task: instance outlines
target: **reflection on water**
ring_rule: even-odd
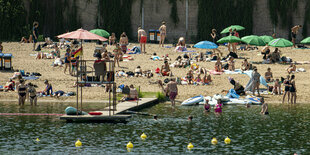
[[[176,108],[172,108],[167,104],[160,104],[143,111],[152,114],[158,115],[158,121],[153,120],[151,116],[144,116],[134,115],[127,124],[79,123],[66,123],[62,121],[56,116],[0,116],[0,154],[44,153],[95,153],[123,153],[127,152],[126,145],[130,140],[134,146],[132,153],[195,153],[200,154],[204,153],[221,154],[225,153],[232,154],[251,154],[255,153],[266,154],[287,154],[300,153],[305,154],[309,153],[310,135],[309,125],[310,121],[310,105],[299,105],[295,106],[281,105],[274,105],[269,107],[270,116],[260,115],[260,106],[253,106],[249,108],[242,106],[225,106],[222,115],[215,115],[213,112],[205,113],[202,106],[188,107],[177,106]],[[63,111],[68,104],[42,104],[36,107],[26,106],[20,108],[16,104],[0,103],[0,113],[63,113]],[[74,142],[79,138],[84,145],[80,148],[75,148]],[[195,146],[190,152],[185,148],[190,141]],[[219,141],[217,145],[212,145],[211,142],[212,137],[216,137]],[[228,136],[232,141],[230,145],[225,145],[224,140]],[[144,132],[148,137],[145,141],[141,140],[140,135]],[[192,122],[186,121],[189,114],[194,117]],[[84,108],[92,109],[101,105],[91,105]],[[40,142],[35,141],[36,138],[40,138]]]

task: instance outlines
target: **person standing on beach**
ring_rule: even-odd
[[[162,24],[159,29],[160,33],[160,39],[159,46],[164,47],[164,43],[166,35],[166,28],[165,21],[163,21]]]
[[[125,32],[123,32],[120,37],[120,42],[119,43],[121,47],[123,54],[126,54],[127,50],[128,40],[128,38]]]
[[[175,80],[175,78],[173,78],[168,82],[167,86],[166,90],[167,90],[169,94],[169,98],[172,104],[172,106],[175,106],[175,99],[178,94],[178,89],[177,84]]]
[[[291,35],[294,49],[296,47],[295,43],[297,34],[299,29],[303,26],[300,25],[297,25],[291,28]]]
[[[3,48],[1,40],[0,42],[0,53],[4,52],[3,51]]]
[[[33,24],[33,32],[32,30],[33,36],[33,52],[35,49],[35,47],[38,40],[38,29],[39,23],[35,21]]]
[[[260,95],[259,89],[260,81],[260,77],[261,75],[257,72],[257,68],[255,68],[252,74],[253,80],[253,95],[255,95],[255,89],[257,89],[258,95],[259,97]]]
[[[146,30],[144,30],[140,27],[138,27],[138,41],[140,44],[141,50],[143,53],[147,53],[145,51],[145,47],[147,40],[147,33],[144,31]]]
[[[216,29],[212,29],[212,33],[210,34],[213,40],[213,43],[218,44],[216,45],[220,45],[217,43],[218,37],[218,36],[216,32]],[[213,49],[213,51],[214,55],[216,50],[219,54],[220,52],[221,57],[223,53],[217,48],[215,49]]]

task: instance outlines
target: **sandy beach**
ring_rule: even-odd
[[[52,67],[53,59],[47,59],[37,60],[30,54],[35,54],[36,52],[32,50],[33,44],[22,44],[15,42],[3,42],[4,53],[12,53],[14,57],[13,60],[13,65],[14,69],[25,70],[25,72],[38,72],[43,75],[38,80],[28,81],[38,85],[37,91],[42,91],[44,88],[44,80],[49,80],[53,87],[54,91],[61,90],[66,92],[71,91],[75,92],[77,88],[73,87],[76,78],[63,73],[64,67]],[[211,96],[215,94],[221,94],[222,90],[228,90],[234,87],[228,82],[228,76],[232,77],[243,85],[245,86],[249,80],[249,77],[245,75],[239,74],[233,75],[224,74],[220,75],[212,75],[213,84],[204,86],[188,85],[179,85],[179,94],[176,100],[181,102],[185,99],[198,95]],[[121,68],[116,67],[116,70],[134,71],[134,70],[139,64],[143,70],[154,70],[164,64],[162,61],[154,61],[150,60],[151,54],[156,52],[158,56],[162,56],[168,54],[171,59],[170,63],[174,63],[176,57],[184,53],[175,52],[173,48],[163,48],[158,46],[158,44],[146,44],[146,50],[147,54],[130,55],[135,59],[132,61],[128,61],[120,62]],[[310,95],[310,85],[309,74],[310,64],[302,64],[300,65],[295,65],[299,68],[304,68],[306,72],[295,73],[296,77],[297,99],[297,103],[309,103],[308,98]],[[127,85],[132,84],[136,87],[140,87],[142,92],[157,92],[162,90],[155,84],[149,84],[149,81],[162,80],[168,77],[160,77],[156,75],[151,79],[144,77],[116,78],[117,85],[123,84]],[[106,100],[108,95],[103,87],[85,87],[83,92],[85,101],[99,101]],[[263,76],[269,66],[273,73],[274,78],[286,77],[287,73],[286,69],[289,65],[281,64],[253,64],[258,67],[258,72]],[[293,61],[309,61],[309,49],[296,49],[290,47],[286,48],[280,48],[282,54],[293,59]],[[259,50],[249,51],[238,51],[238,55],[249,59],[247,61],[262,61],[262,55],[260,55],[261,46]],[[84,59],[94,60],[93,53],[96,46],[100,46],[93,43],[84,43]],[[16,92],[0,92],[0,100],[16,100],[16,105],[18,96]],[[38,102],[48,100],[57,102],[66,101],[75,101],[75,97],[61,97],[59,98],[45,97],[38,98]],[[268,103],[280,103],[282,100],[282,95],[263,95]],[[172,68],[172,71],[175,77],[185,77],[189,68]],[[6,81],[13,76],[13,72],[8,72],[0,71],[0,85],[5,85]],[[214,62],[198,62],[197,64],[208,69],[214,69]],[[228,54],[227,48],[223,45],[218,48],[226,55]],[[241,63],[243,59],[236,59],[236,69],[241,68]],[[197,52],[205,52],[205,49],[200,49],[192,48],[188,50],[194,50]],[[112,52],[113,46],[108,46],[108,51]],[[131,43],[129,47],[138,46],[138,44],[133,44]],[[52,49],[43,49],[43,51],[52,51]],[[64,55],[64,49],[61,50],[61,55]],[[271,47],[271,51],[273,51],[274,47]],[[265,88],[262,84],[260,88]]]

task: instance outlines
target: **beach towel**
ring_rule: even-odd
[[[235,69],[235,71],[225,70],[224,71],[225,74],[241,74],[242,73],[241,69]]]
[[[141,54],[141,48],[136,46],[135,46],[130,50],[134,52],[130,52],[127,54]]]
[[[172,46],[163,46],[166,48],[172,48]]]
[[[27,76],[29,77],[23,76],[22,78],[26,80],[35,80],[39,79],[39,77],[33,76]]]
[[[252,91],[254,86],[254,79],[252,77],[252,72],[254,71],[250,70],[252,71],[244,71],[243,75],[244,74],[245,74],[249,76],[250,78],[249,82],[248,83],[245,88],[245,91]],[[260,84],[264,85],[264,86],[268,87],[267,83],[264,77],[262,76],[260,76]]]
[[[234,89],[230,89],[226,96],[230,98],[238,98],[241,96],[239,95],[238,95]]]
[[[220,75],[224,73],[222,72],[218,72],[214,70],[210,70],[209,73],[213,75]]]

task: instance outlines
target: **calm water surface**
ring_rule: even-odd
[[[127,153],[126,146],[129,140],[134,144],[134,148],[129,154],[145,154],[150,153],[157,154],[276,154],[310,154],[310,105],[299,105],[295,106],[281,105],[269,105],[270,116],[260,115],[260,106],[253,106],[249,108],[242,106],[225,106],[222,115],[215,115],[213,112],[205,113],[202,106],[190,107],[184,107],[178,106],[173,109],[167,104],[160,104],[143,111],[152,114],[157,114],[159,118],[158,122],[148,116],[134,115],[127,124],[81,123],[69,123],[59,120],[58,116],[0,116],[0,154],[83,154],[110,154]],[[13,103],[0,103],[0,113],[63,113],[63,111],[68,104],[51,104],[43,103],[36,107],[26,106],[20,107]],[[84,145],[80,148],[75,148],[74,143],[79,138]],[[223,141],[228,135],[232,141],[231,145],[226,145]],[[190,152],[185,148],[190,141],[195,146]],[[212,137],[216,137],[219,142],[216,146],[210,143]],[[149,137],[144,141],[140,139],[140,135],[144,132]],[[193,122],[187,121],[188,114],[194,116]],[[101,105],[92,105],[92,107],[84,107],[90,109]],[[35,142],[35,138],[40,138],[41,142]]]

